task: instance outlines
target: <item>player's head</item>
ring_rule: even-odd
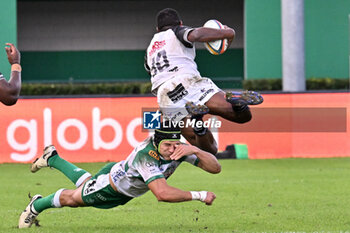
[[[165,8],[157,13],[156,19],[157,23],[157,30],[159,31],[163,31],[173,26],[181,25],[182,23],[181,19],[177,11],[171,8]]]
[[[181,131],[179,127],[176,127],[172,124],[168,124],[163,122],[163,124],[161,128],[155,130],[153,141],[155,146],[160,154],[166,157],[170,156],[172,153],[174,148],[179,144],[180,144]]]

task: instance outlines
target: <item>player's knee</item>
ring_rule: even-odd
[[[59,200],[60,198],[60,202],[61,206],[64,206],[75,207],[79,206],[79,204],[76,199],[74,194],[75,194],[74,190],[64,190],[61,194]]]
[[[210,153],[214,155],[217,154],[218,150],[217,146],[216,145],[212,145],[212,147]]]
[[[248,122],[251,121],[252,117],[252,115],[250,114],[248,114],[242,117],[240,117],[237,119],[237,123],[243,124]]]
[[[241,112],[234,112],[234,122],[241,124],[247,123],[247,122],[251,121],[252,117],[252,115],[249,109],[247,111]]]

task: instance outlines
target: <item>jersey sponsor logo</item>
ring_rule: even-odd
[[[178,84],[173,91],[169,91],[167,94],[168,96],[172,101],[174,103],[178,102],[180,100],[187,95],[188,95],[188,92],[180,82],[179,86]]]
[[[97,198],[103,201],[107,201],[107,198],[98,193],[96,195]]]
[[[175,66],[175,67],[167,71],[170,72],[177,72],[179,70],[177,66]]]
[[[152,174],[155,174],[159,173],[159,170],[155,168],[152,168],[148,171]]]
[[[153,43],[151,51],[149,53],[150,58],[155,52],[165,46],[166,44],[165,40],[161,41],[156,41]]]
[[[209,89],[203,93],[203,94],[199,99],[199,101],[201,101],[210,93],[214,91],[214,89],[210,88],[212,89]],[[202,92],[204,91],[202,90],[201,90]]]
[[[85,184],[83,192],[84,196],[88,195],[96,191],[96,186],[95,188],[96,183],[96,179],[92,179],[94,180],[90,180]]]
[[[160,159],[158,154],[156,154],[158,153],[152,150],[151,149],[148,153],[149,155],[157,160],[159,160]]]
[[[150,168],[151,167],[155,167],[156,166],[154,162],[146,162],[146,166]]]
[[[111,172],[111,177],[114,182],[115,183],[120,179],[126,175],[126,173],[122,170],[121,169],[123,168],[119,168],[119,169],[115,171],[112,173]]]
[[[175,119],[176,119],[180,116],[184,115],[185,114],[183,113],[180,111],[181,112],[176,112],[173,116],[172,118],[171,116],[171,122],[175,121]],[[166,118],[170,118],[170,116],[168,116],[165,114],[164,114]],[[184,116],[181,118],[186,117]],[[187,115],[186,113],[185,115]]]

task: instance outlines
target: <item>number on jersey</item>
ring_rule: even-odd
[[[163,71],[168,67],[170,66],[169,61],[167,58],[166,51],[164,50],[162,50],[158,52],[156,56],[152,58],[151,76],[153,77],[154,76],[158,73],[162,72]]]

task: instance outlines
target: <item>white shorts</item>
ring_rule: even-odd
[[[157,95],[157,99],[159,107],[163,114],[164,119],[175,121],[178,121],[189,115],[184,105],[188,102],[192,102],[196,105],[203,105],[215,94],[222,90],[216,86],[211,79],[198,76],[181,75],[169,80],[164,83],[158,88]]]

